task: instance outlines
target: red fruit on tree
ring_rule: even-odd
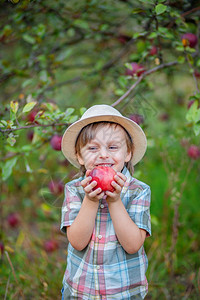
[[[144,117],[142,115],[138,114],[131,114],[129,117],[131,120],[135,122],[139,125],[143,123],[144,123]]]
[[[10,226],[10,227],[14,227],[13,228],[18,226],[19,224],[19,220],[20,222],[19,217],[17,213],[10,213],[12,214],[8,215],[7,219],[8,223]]]
[[[195,69],[194,74],[196,78],[200,78],[200,73],[197,69],[196,71]]]
[[[37,123],[35,120],[35,118],[38,112],[37,110],[32,110],[27,116],[28,121],[32,123],[34,122]]]
[[[0,258],[3,256],[4,252],[4,246],[3,242],[0,242]]]
[[[153,56],[157,54],[158,52],[158,48],[154,45],[153,45],[150,50],[149,53],[149,54]]]
[[[53,149],[57,151],[61,151],[61,146],[62,136],[56,135],[54,135],[51,139],[50,143]]]
[[[31,130],[27,132],[27,139],[31,141],[32,141],[34,135],[34,131],[32,130]]]
[[[48,185],[48,187],[51,193],[55,195],[58,195],[63,193],[64,186],[62,182],[59,180],[51,180]]]
[[[197,44],[198,40],[196,35],[192,33],[185,33],[184,35],[183,33],[182,39],[182,43],[184,47],[188,46],[192,48],[195,48],[196,44]]]
[[[188,103],[187,108],[189,109],[195,101],[194,100],[190,100]]]
[[[113,185],[112,187],[111,183],[114,179],[114,177],[116,174],[115,170],[113,168],[106,166],[97,166],[91,171],[89,175],[92,177],[92,181],[96,181],[97,183],[97,184],[94,188],[94,190],[101,187],[102,191],[109,191],[113,192],[114,190]]]
[[[126,71],[125,75],[133,76],[136,75],[139,77],[145,72],[145,70],[144,66],[135,62],[131,63],[130,62],[131,68],[132,69],[128,68]]]
[[[195,160],[200,158],[200,148],[195,145],[191,145],[188,149],[187,153],[189,157]]]
[[[53,252],[58,249],[58,244],[56,240],[50,239],[51,240],[46,240],[44,243],[44,250],[47,252]]]

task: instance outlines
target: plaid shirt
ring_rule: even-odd
[[[93,233],[90,241],[86,248],[81,251],[76,251],[69,242],[68,249],[67,267],[64,275],[63,282],[65,299],[86,299],[90,300],[111,299],[143,299],[147,293],[148,289],[148,284],[145,274],[148,264],[146,255],[143,246],[135,254],[128,254],[120,244],[115,233],[114,227],[110,216],[107,203],[105,197],[100,201]],[[138,227],[147,230],[147,236],[151,235],[150,212],[150,189],[148,185],[132,177],[125,167],[122,173],[128,178],[121,192],[121,199],[130,217]],[[81,182],[83,176],[66,184],[65,189],[65,197],[62,208],[61,230],[66,233],[66,226],[70,226],[75,219],[80,209],[85,194]]]

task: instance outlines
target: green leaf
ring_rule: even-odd
[[[87,109],[88,108],[82,107],[80,109],[80,114],[83,115]]]
[[[198,101],[195,101],[191,106],[188,111],[186,115],[186,118],[188,121],[196,123],[200,121],[200,108],[198,108]]]
[[[0,121],[2,123],[3,127],[7,127],[8,124],[7,121],[3,120]]]
[[[33,171],[30,166],[26,157],[25,156],[24,161],[26,169],[26,172],[30,173],[34,172]]]
[[[22,112],[24,113],[27,112],[31,111],[37,103],[36,101],[32,101],[34,102],[30,102],[25,105]]]
[[[18,157],[16,156],[7,161],[6,162],[3,166],[2,171],[2,178],[4,181],[8,179],[12,172],[13,168],[15,165],[17,161]]]
[[[31,85],[34,81],[35,80],[31,78],[26,80],[22,83],[22,88],[24,88],[29,85]]]
[[[177,63],[183,64],[185,61],[185,57],[183,56],[179,56],[177,61],[179,62]]]
[[[22,37],[25,41],[31,44],[35,44],[36,42],[35,38],[27,34],[23,34]]]
[[[43,71],[40,71],[39,75],[39,79],[44,82],[47,82],[48,80],[48,74],[46,70],[41,70]]]
[[[81,28],[88,30],[89,29],[89,25],[88,22],[87,22],[84,20],[78,19],[74,21],[74,25],[76,25]]]
[[[156,4],[155,10],[157,15],[161,14],[165,12],[167,8],[167,6],[162,4],[158,4],[157,6]]]
[[[145,12],[145,10],[140,8],[136,8],[132,10],[132,14],[136,14]]]
[[[194,125],[193,129],[196,136],[200,134],[200,124],[198,123]]]
[[[12,146],[14,146],[15,142],[16,144],[16,139],[14,137],[12,133],[8,135],[10,136],[7,138],[7,142]]]
[[[56,62],[62,61],[68,58],[72,53],[72,49],[69,48],[65,50],[59,53],[59,54],[56,58]]]

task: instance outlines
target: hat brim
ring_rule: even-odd
[[[61,145],[61,149],[64,155],[71,164],[80,169],[80,165],[77,159],[75,151],[75,146],[77,138],[82,128],[91,123],[104,121],[117,123],[126,129],[130,135],[134,144],[134,148],[133,155],[131,160],[134,166],[141,160],[144,155],[146,151],[147,146],[147,142],[146,137],[142,129],[138,124],[131,120],[127,118],[122,116],[106,115],[99,115],[101,116],[90,117],[77,121],[68,127],[63,135]]]

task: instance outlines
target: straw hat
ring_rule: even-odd
[[[146,137],[141,127],[136,123],[128,118],[122,116],[120,112],[111,106],[107,105],[94,105],[87,110],[82,116],[81,119],[75,122],[67,128],[63,135],[62,139],[61,148],[64,155],[68,160],[71,164],[78,168],[81,167],[76,157],[75,148],[76,141],[79,134],[83,127],[89,124],[96,122],[104,121],[113,122],[119,124],[127,130],[131,137],[134,145],[134,150],[132,160],[133,165],[137,164],[141,160],[145,153],[147,145]]]

